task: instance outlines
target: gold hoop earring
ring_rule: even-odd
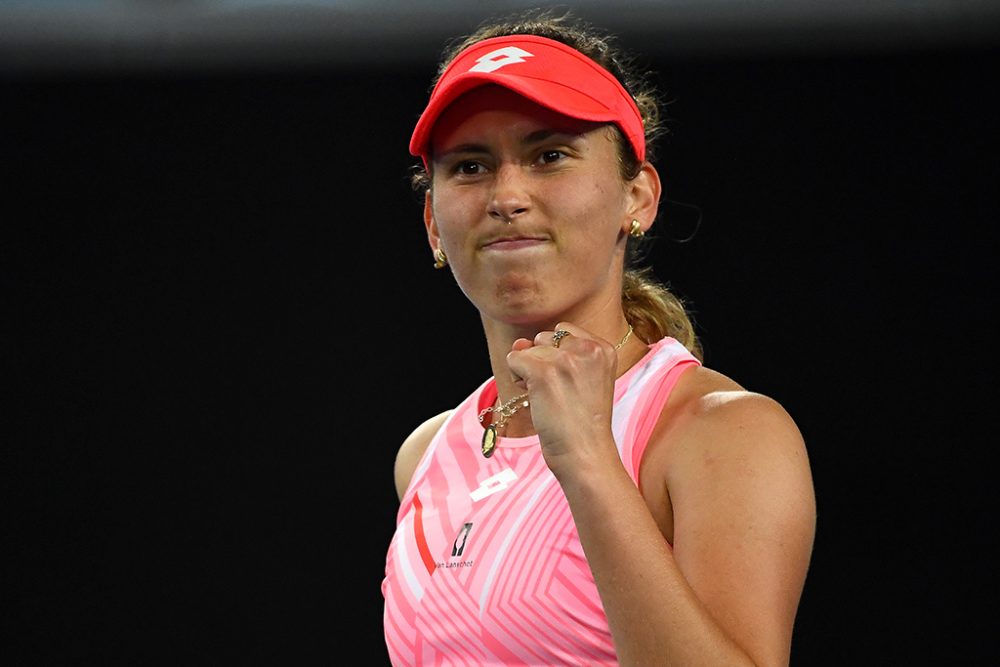
[[[434,250],[434,269],[440,269],[446,266],[448,262],[445,252],[440,247]]]
[[[642,229],[641,224],[637,219],[632,219],[629,235],[634,238],[640,238],[644,236],[644,232]]]

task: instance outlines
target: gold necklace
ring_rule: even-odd
[[[508,419],[512,416],[522,407],[528,407],[530,403],[526,399],[528,393],[524,393],[503,403],[497,408],[490,406],[481,411],[478,416],[480,423],[482,423],[486,414],[490,412],[495,412],[500,416],[495,422],[491,422],[485,429],[482,441],[482,455],[487,458],[492,456],[499,438],[496,430],[506,425]],[[517,403],[523,399],[523,403]]]
[[[498,414],[499,418],[495,422],[491,422],[485,429],[482,441],[481,450],[484,457],[490,458],[493,454],[499,440],[498,429],[504,427],[509,419],[519,410],[523,407],[529,407],[529,401],[525,400],[529,393],[524,393],[500,404],[499,407],[488,406],[479,413],[478,419],[481,424],[484,420],[485,415],[492,412]],[[619,350],[628,340],[633,332],[633,328],[630,324],[627,333],[615,347],[615,351]]]

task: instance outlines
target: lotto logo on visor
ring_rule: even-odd
[[[620,128],[640,161],[645,158],[645,143],[642,119],[634,100],[612,74],[582,53],[558,41],[531,35],[515,35],[488,39],[472,45],[458,55],[448,66],[436,85],[411,137],[409,149],[412,155],[422,157],[426,166],[430,159],[430,141],[434,125],[443,111],[463,94],[483,85],[500,85],[540,105],[571,118],[596,122],[613,122]]]
[[[487,73],[495,71],[507,65],[525,62],[524,57],[533,57],[533,54],[517,47],[510,46],[498,49],[483,56],[477,60],[477,64],[468,70],[470,72],[480,72]]]

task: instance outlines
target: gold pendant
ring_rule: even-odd
[[[495,450],[498,438],[495,425],[491,423],[485,429],[482,441],[482,453],[485,458],[490,458],[493,454]]]

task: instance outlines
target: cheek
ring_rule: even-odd
[[[595,178],[582,184],[576,191],[576,196],[563,200],[576,202],[574,214],[581,222],[596,232],[601,229],[618,227],[625,208],[624,191],[615,180],[606,178]]]
[[[446,251],[456,249],[470,224],[468,212],[473,204],[466,198],[457,197],[450,193],[443,193],[438,196],[437,192],[432,204],[432,214],[442,243]]]
[[[435,221],[439,227],[448,227],[453,215],[455,197],[451,191],[445,187],[437,186],[433,188],[433,196],[431,206],[431,210]]]

